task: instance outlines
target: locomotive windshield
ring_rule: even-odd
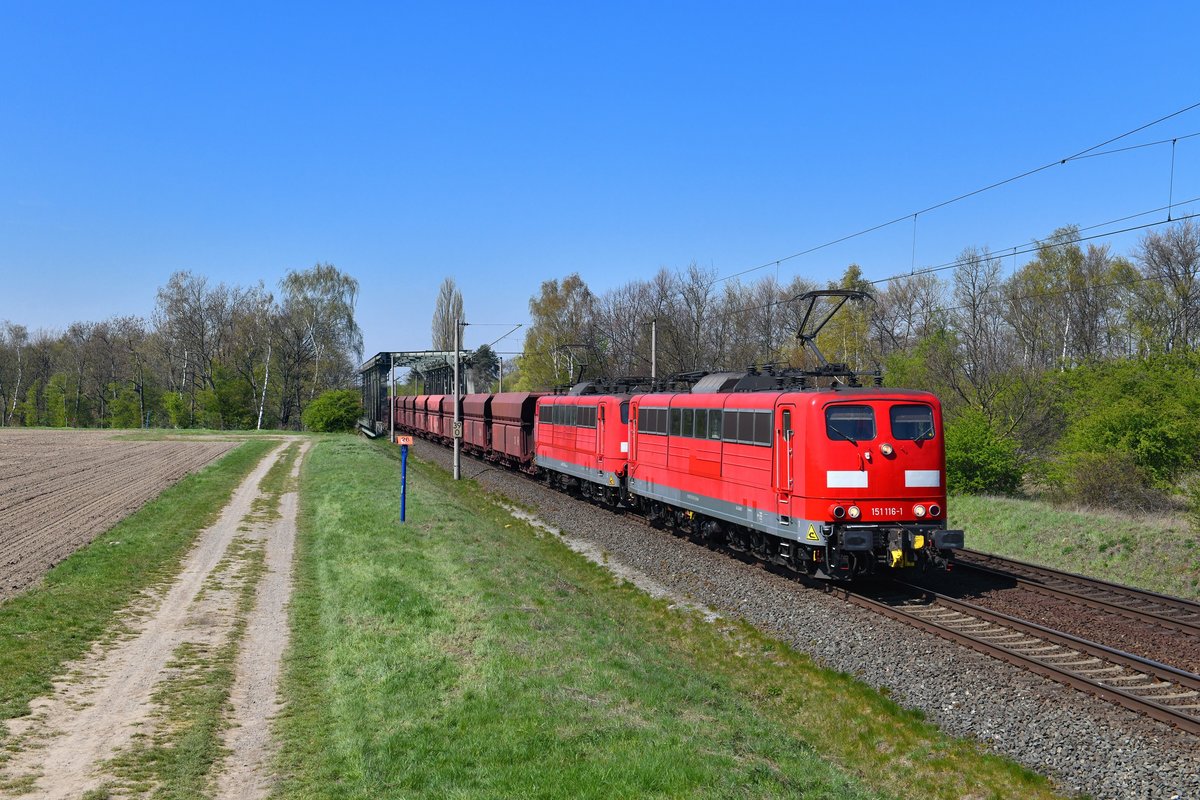
[[[828,438],[846,440],[855,443],[861,440],[873,440],[876,434],[874,410],[870,407],[863,405],[836,405],[826,408],[826,425]]]
[[[890,419],[893,438],[904,440],[917,440],[932,439],[934,435],[934,428],[932,410],[929,406],[921,405],[895,405],[890,410]]]

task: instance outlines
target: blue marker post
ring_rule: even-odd
[[[405,522],[406,510],[406,473],[408,449],[414,439],[410,436],[402,436],[397,436],[396,440],[401,448],[401,472],[400,495],[400,523]]]

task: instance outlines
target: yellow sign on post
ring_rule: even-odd
[[[397,435],[395,444],[405,446],[409,446],[413,445],[414,441],[413,436],[409,435]]]

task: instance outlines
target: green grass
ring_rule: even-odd
[[[852,678],[815,667],[810,660],[738,622],[706,623],[697,613],[673,611],[508,514],[468,481],[455,485],[441,469],[410,459],[409,522],[398,524],[396,450],[346,437],[319,441],[303,467],[296,589],[291,608],[293,640],[285,665],[279,798],[673,797],[932,798],[1052,796],[1044,780],[1019,766],[979,752],[975,744],[952,739]]]
[[[0,605],[0,719],[27,714],[30,699],[50,692],[52,679],[65,662],[79,657],[114,624],[117,612],[128,604],[138,591],[174,577],[184,556],[198,532],[214,521],[236,487],[276,442],[264,439],[244,443],[215,463],[185,478],[51,570],[40,585]]]
[[[1200,600],[1200,535],[1181,517],[1157,516],[1133,516],[1112,512],[1068,509],[1042,501],[998,497],[958,496],[948,499],[951,526],[965,530],[967,547],[1182,597]]]

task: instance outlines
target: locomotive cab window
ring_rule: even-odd
[[[932,439],[935,434],[932,410],[928,405],[897,405],[890,408],[890,418],[892,435],[895,439],[906,440],[919,440]]]
[[[827,436],[831,439],[855,442],[875,439],[876,429],[874,411],[871,407],[863,405],[836,405],[826,408],[826,420]]]

